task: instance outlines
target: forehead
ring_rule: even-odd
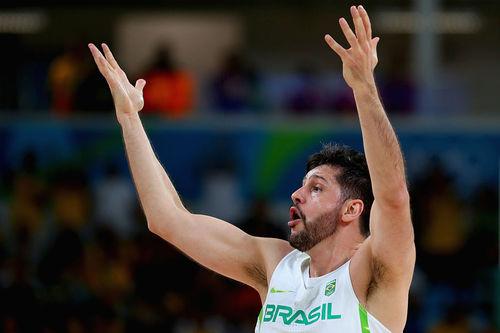
[[[329,165],[321,165],[312,169],[305,175],[303,179],[303,183],[307,182],[308,180],[313,178],[318,179],[320,179],[329,183],[336,183],[336,177],[338,173],[338,169]]]

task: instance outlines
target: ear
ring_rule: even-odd
[[[364,205],[362,200],[358,199],[348,199],[344,204],[342,208],[342,214],[341,218],[343,222],[349,223],[353,221],[354,221],[360,217],[364,209]]]

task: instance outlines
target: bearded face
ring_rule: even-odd
[[[291,232],[289,238],[289,242],[291,246],[303,252],[309,251],[311,249],[317,244],[335,233],[340,219],[340,211],[341,205],[339,204],[334,209],[322,214],[313,220],[309,220],[298,207],[294,205],[298,211],[304,227],[302,230],[295,232]]]

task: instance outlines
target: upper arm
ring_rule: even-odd
[[[371,254],[375,260],[385,267],[389,275],[400,276],[402,279],[405,276],[411,278],[415,261],[415,256],[414,233],[411,219],[410,200],[406,190],[402,192],[395,200],[389,203],[379,201],[375,199],[372,206],[370,220],[371,241],[369,242]]]
[[[415,250],[409,204],[393,205],[383,205],[375,199],[371,209],[370,224],[371,234],[356,252],[351,263],[351,278],[356,295],[366,308],[373,315],[392,331],[402,331],[406,321],[408,302],[408,295],[415,262]]]
[[[267,289],[267,283],[274,268],[279,261],[289,250],[289,246],[287,242],[278,239],[262,238],[251,236],[235,226],[222,220],[209,216],[193,214],[179,210],[176,214],[176,223],[156,223],[152,231],[169,242],[197,262],[202,265],[218,273],[251,286],[260,292]]]

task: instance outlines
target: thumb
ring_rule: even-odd
[[[135,88],[139,90],[142,93],[144,86],[145,88],[146,82],[144,79],[138,79],[135,84]]]
[[[380,40],[380,38],[378,37],[376,37],[372,39],[371,42],[372,47],[374,47],[376,49]]]

